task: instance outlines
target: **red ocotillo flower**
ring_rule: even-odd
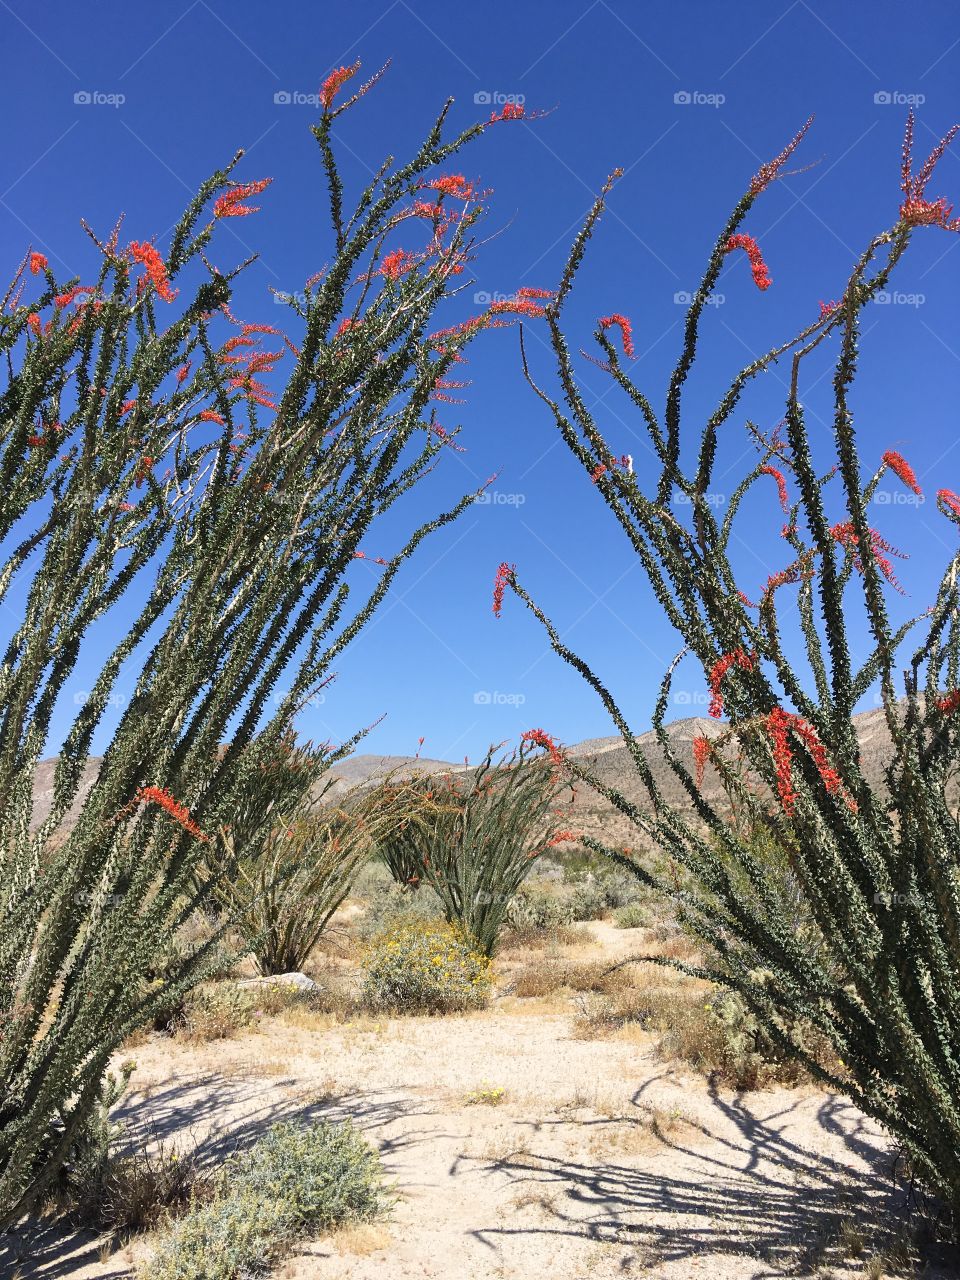
[[[897,451],[887,450],[882,456],[882,460],[898,477],[902,482],[918,496],[922,496],[922,491],[917,480],[915,473],[909,463]]]
[[[821,300],[819,303],[820,315],[820,319],[822,320],[835,312],[842,304],[838,301],[825,302]]]
[[[41,271],[45,271],[48,266],[48,260],[46,256],[38,252],[30,252],[29,267],[31,273],[36,275]]]
[[[461,174],[449,174],[426,180],[419,185],[421,189],[435,190],[439,193],[465,200],[470,199],[475,193],[474,184],[470,182]]]
[[[507,103],[499,113],[495,112],[491,113],[488,124],[499,122],[521,120],[525,118],[525,105],[516,103]]]
[[[563,756],[554,739],[542,729],[537,728],[526,731],[521,734],[521,742],[529,742],[548,751],[552,761],[556,764],[563,764]]]
[[[137,793],[135,799],[145,803],[154,803],[161,807],[189,834],[203,841],[209,839],[191,818],[188,808],[179,803],[166,791],[155,786],[141,787]]]
[[[950,489],[943,488],[937,491],[937,499],[955,515],[960,517],[960,497]]]
[[[869,530],[872,554],[884,578],[898,591],[903,593],[903,589],[897,580],[889,556],[894,556],[906,560],[906,555],[892,546],[874,529]],[[863,564],[859,546],[859,540],[850,521],[834,525],[831,529],[831,534],[835,541],[849,550],[852,554],[852,564],[858,572],[863,572]]]
[[[504,562],[499,565],[496,573],[493,592],[493,612],[496,618],[501,617],[505,588],[512,580],[516,566]]]
[[[259,211],[260,206],[246,206],[243,201],[262,192],[272,182],[273,178],[266,178],[235,186],[217,199],[214,204],[213,212],[215,218],[221,218],[245,216]]]
[[[591,482],[596,484],[602,475],[608,471],[607,465],[603,463],[599,463],[595,468],[591,474]]]
[[[903,199],[900,208],[900,217],[907,224],[913,226],[934,225],[953,231],[960,231],[960,218],[951,218],[952,206],[948,204],[943,196],[929,201],[925,195],[926,187],[938,162],[960,129],[960,125],[952,126],[932,151],[917,174],[913,175],[912,154],[915,118],[912,107],[908,114],[902,153],[901,188]]]
[[[221,426],[225,425],[225,420],[221,414],[209,409],[202,409],[198,415],[200,420],[214,422]]]
[[[724,252],[729,253],[738,249],[743,249],[747,254],[755,284],[762,291],[770,287],[772,281],[757,241],[751,236],[743,233],[733,234],[728,240]]]
[[[693,754],[695,769],[695,779],[698,789],[702,786],[704,776],[705,766],[711,755],[711,742],[707,737],[697,735],[693,740]]]
[[[714,718],[719,718],[723,711],[723,701],[721,687],[722,681],[730,669],[735,667],[746,671],[753,670],[755,663],[753,657],[745,652],[741,646],[737,649],[720,657],[714,664],[709,674],[708,683],[712,694],[709,709],[709,715]]]
[[[158,295],[167,302],[172,302],[176,296],[177,292],[171,288],[163,259],[155,247],[148,242],[134,242],[129,247],[129,252],[133,260],[143,265],[146,270],[147,277],[153,285]]]
[[[399,248],[385,256],[381,264],[380,273],[389,279],[396,280],[402,275],[411,270],[416,264],[416,257],[412,254]]]
[[[812,114],[793,138],[781,152],[771,161],[764,164],[753,178],[750,185],[750,191],[753,196],[760,193],[778,176],[779,172],[802,140],[812,124],[814,118]]]
[[[775,479],[777,486],[780,503],[782,508],[785,513],[789,513],[789,500],[787,487],[785,478],[782,472],[776,468],[768,465],[765,465],[760,468],[760,474],[765,474],[770,476]]]
[[[791,730],[804,743],[828,792],[833,793],[841,789],[842,783],[839,775],[829,762],[826,750],[811,726],[799,716],[789,713],[778,707],[771,711],[767,719],[767,727],[772,746],[776,773],[778,795],[785,813],[792,814],[797,796],[792,784],[792,767],[793,755],[790,739]]]
[[[329,74],[322,84],[319,95],[320,101],[325,111],[329,110],[336,95],[345,83],[351,79],[358,71],[361,64],[359,60],[354,64],[350,66],[342,66]]]
[[[564,830],[556,832],[548,842],[548,846],[555,846],[565,842],[578,840],[580,838],[578,834],[569,830]]]
[[[946,695],[937,697],[935,703],[938,709],[945,714],[952,714],[960,705],[960,689],[953,691]]]
[[[600,318],[599,323],[601,329],[605,330],[611,327],[616,327],[620,329],[624,354],[630,359],[635,358],[635,350],[632,333],[632,325],[629,319],[621,314],[615,313],[609,316]]]

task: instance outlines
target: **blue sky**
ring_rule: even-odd
[[[427,0],[329,5],[175,0],[162,6],[0,2],[6,68],[0,96],[8,123],[0,179],[0,236],[9,270],[29,243],[47,253],[58,276],[83,275],[91,260],[79,218],[105,230],[123,210],[130,238],[163,237],[202,178],[243,146],[242,178],[275,177],[259,215],[220,242],[225,261],[255,246],[262,256],[241,285],[243,317],[275,322],[278,313],[268,287],[296,291],[330,253],[309,99],[331,68],[360,57],[369,72],[391,57],[391,72],[340,128],[348,191],[355,191],[388,151],[404,157],[448,95],[457,125],[487,114],[496,95],[522,95],[529,108],[552,108],[544,120],[489,132],[458,165],[493,191],[487,231],[502,231],[484,248],[461,307],[469,315],[481,296],[556,283],[572,237],[604,176],[618,164],[626,170],[591,248],[568,317],[577,345],[587,345],[597,316],[619,310],[632,318],[638,355],[636,379],[658,404],[678,351],[685,294],[695,288],[716,232],[759,164],[774,155],[811,112],[817,120],[796,162],[814,167],[776,183],[754,207],[746,227],[760,242],[775,284],[761,295],[742,256],[731,257],[704,331],[704,348],[685,403],[689,436],[741,365],[811,320],[821,300],[839,296],[851,264],[870,237],[897,217],[900,143],[909,100],[917,104],[917,150],[924,154],[960,115],[960,9],[938,0],[908,10],[887,0],[838,6],[821,0],[737,4],[519,3],[468,9]],[[377,619],[338,664],[338,680],[300,722],[308,737],[339,739],[386,713],[367,749],[407,753],[425,736],[425,754],[456,759],[540,725],[567,742],[612,732],[603,710],[514,600],[495,621],[490,602],[495,565],[509,560],[567,638],[609,682],[637,730],[645,729],[664,667],[677,648],[618,529],[521,377],[515,330],[486,334],[471,348],[468,401],[457,412],[466,446],[418,501],[439,505],[498,471],[492,499],[437,536],[406,569]],[[863,370],[853,401],[865,462],[896,446],[913,462],[926,492],[944,485],[960,490],[957,236],[934,230],[918,236],[886,305],[872,306],[864,325]],[[911,555],[899,572],[910,593],[894,611],[922,610],[956,538],[931,501],[918,506],[891,499],[876,515],[881,532]],[[750,503],[737,561],[747,594],[787,561],[775,492]],[[718,504],[743,467],[745,418],[772,426],[782,414],[787,372],[769,373],[732,421],[718,480]],[[596,369],[583,365],[583,388],[616,450],[642,456],[637,423]],[[818,448],[828,447],[829,362],[811,363],[804,395]],[[930,192],[960,203],[960,147],[944,158]],[[692,671],[679,676],[673,714],[703,713],[702,684]],[[406,521],[387,524],[371,554],[385,554],[418,511],[408,507]],[[547,374],[549,354],[532,331],[532,360]],[[75,683],[89,684],[92,657],[85,655]]]

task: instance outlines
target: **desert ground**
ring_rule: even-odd
[[[446,1017],[346,1015],[295,1006],[261,1020],[251,1032],[195,1045],[158,1034],[145,1035],[129,1051],[138,1063],[122,1111],[126,1143],[173,1145],[214,1162],[280,1118],[353,1118],[381,1154],[396,1199],[386,1219],[304,1245],[273,1273],[281,1280],[325,1280],[391,1278],[607,1280],[618,1278],[749,1280],[792,1275],[836,1277],[921,1274],[938,1280],[957,1273],[949,1259],[927,1257],[919,1273],[897,1251],[908,1231],[904,1188],[893,1177],[894,1152],[879,1130],[848,1103],[809,1084],[737,1092],[662,1057],[655,1036],[634,1023],[600,1036],[583,1034],[582,1015],[590,995],[543,981],[543,995],[517,995],[529,975],[560,966],[602,967],[642,949],[647,932],[595,921],[575,926],[561,941],[503,951],[496,963],[496,995],[484,1011]],[[72,1232],[51,1218],[14,1237],[2,1266],[3,1280],[122,1280],[150,1247],[149,1235],[117,1246],[89,1232]],[[321,984],[345,967],[334,930],[312,972]]]

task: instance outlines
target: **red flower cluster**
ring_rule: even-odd
[[[778,796],[785,812],[791,815],[798,795],[793,788],[791,771],[793,755],[790,739],[791,730],[804,743],[828,792],[833,793],[841,788],[841,778],[829,762],[825,748],[810,725],[800,717],[777,707],[767,716],[767,729],[771,740],[776,771]]]
[[[624,353],[629,359],[635,359],[635,351],[632,333],[632,326],[630,320],[621,314],[615,313],[609,316],[600,318],[599,323],[601,329],[605,330],[611,327],[619,327],[621,334]]]
[[[272,177],[242,184],[238,184],[217,199],[214,204],[213,212],[215,218],[221,218],[245,216],[259,211],[260,206],[246,206],[243,201],[262,192],[273,181]]]
[[[951,490],[945,488],[937,491],[937,498],[941,502],[955,515],[960,517],[960,497]]]
[[[542,317],[545,313],[545,307],[535,300],[539,299],[548,300],[556,295],[552,291],[528,287],[524,287],[517,290],[513,298],[503,299],[493,302],[489,308],[489,314],[514,314],[536,318]]]
[[[772,281],[757,241],[750,235],[739,233],[729,237],[724,252],[729,253],[738,249],[743,249],[747,254],[755,284],[762,291],[770,287]]]
[[[56,443],[56,434],[62,432],[62,426],[58,421],[53,423],[41,424],[42,429],[40,434],[32,434],[27,437],[27,444],[32,448],[41,447],[45,445],[52,445]]]
[[[553,762],[561,765],[565,762],[562,753],[553,738],[540,728],[525,731],[521,735],[521,742],[529,742],[548,751]]]
[[[420,184],[420,189],[434,190],[439,193],[463,200],[467,200],[473,197],[475,193],[474,185],[461,174],[450,174],[427,180]]]
[[[903,593],[903,589],[897,580],[889,556],[893,555],[902,559],[908,558],[884,539],[877,530],[869,529],[872,554],[885,579],[898,591]],[[834,525],[831,529],[831,534],[835,541],[852,552],[853,566],[859,572],[864,571],[858,544],[858,538],[850,521]]]
[[[835,312],[842,304],[838,301],[825,302],[821,300],[819,303],[820,315],[820,319],[822,320]]]
[[[565,842],[578,840],[580,838],[578,834],[569,830],[560,830],[547,842],[549,847],[555,846]]]
[[[132,242],[129,249],[132,259],[145,267],[147,277],[154,286],[158,295],[167,302],[172,302],[178,292],[172,289],[169,282],[164,261],[154,245],[147,242]]]
[[[599,463],[591,474],[591,482],[596,484],[602,475],[608,471],[608,467],[603,463]]]
[[[336,95],[345,83],[351,79],[358,71],[361,65],[359,60],[351,66],[342,66],[329,74],[322,84],[319,95],[321,103],[325,111],[329,110]]]
[[[693,754],[695,769],[695,780],[698,788],[702,786],[705,766],[711,755],[711,743],[709,739],[703,736],[695,736],[693,740]]]
[[[176,801],[166,790],[153,786],[149,786],[138,789],[135,799],[144,803],[155,803],[162,808],[189,834],[203,841],[209,839],[191,818],[188,809]]]
[[[48,259],[42,253],[36,252],[31,252],[29,259],[29,268],[31,273],[35,275],[41,271],[45,271],[48,267]]]
[[[504,562],[499,565],[496,573],[493,592],[493,612],[496,618],[501,617],[505,588],[512,579],[516,566]]]
[[[954,125],[940,141],[930,154],[916,175],[912,173],[912,152],[915,117],[912,108],[908,115],[903,147],[901,174],[901,188],[903,199],[900,209],[900,217],[907,224],[913,226],[938,226],[951,231],[960,231],[960,218],[951,218],[952,208],[942,196],[932,201],[925,198],[926,187],[938,162],[960,129],[960,125]]]
[[[413,269],[416,264],[416,256],[404,250],[399,248],[384,257],[380,269],[380,274],[392,280],[398,280],[400,276]]]
[[[955,690],[945,696],[937,697],[935,701],[939,710],[945,714],[951,714],[960,707],[960,690]]]
[[[887,450],[882,456],[882,460],[898,477],[902,482],[918,496],[922,496],[922,491],[917,480],[915,473],[909,463],[897,451]]]
[[[54,296],[54,305],[59,309],[67,307],[83,294],[95,292],[92,286],[75,285],[68,292]]]
[[[525,105],[516,103],[507,103],[499,113],[495,112],[491,113],[488,124],[505,121],[513,121],[520,120],[525,118]]]
[[[785,513],[789,513],[789,500],[787,487],[784,475],[780,470],[769,465],[765,465],[760,468],[760,474],[764,474],[769,475],[775,479],[777,486],[780,503],[782,508]]]
[[[218,413],[209,409],[202,409],[199,414],[199,419],[203,421],[209,421],[214,422],[221,426],[225,425],[225,419]]]
[[[787,145],[773,160],[762,166],[752,180],[750,186],[750,192],[754,196],[762,192],[778,175],[781,168],[797,147],[809,129],[813,121],[813,116],[810,116],[794,137]]]
[[[722,681],[730,669],[735,667],[747,671],[752,670],[755,665],[754,658],[741,647],[722,656],[713,666],[709,674],[708,681],[712,696],[709,706],[709,715],[714,718],[719,718],[723,711],[723,703],[721,687]]]

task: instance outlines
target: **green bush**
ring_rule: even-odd
[[[388,885],[377,887],[369,899],[367,907],[358,925],[358,933],[362,940],[369,943],[386,933],[404,924],[437,924],[444,919],[443,906],[438,895],[427,885],[414,891],[402,889],[391,881]]]
[[[448,1013],[483,1007],[490,996],[489,958],[474,948],[462,930],[443,922],[431,923],[407,922],[381,936],[369,947],[362,1000],[370,1008],[422,1013]]]
[[[636,900],[621,907],[614,913],[614,921],[617,927],[625,929],[642,928],[650,926],[654,917],[650,909],[643,901]]]
[[[512,929],[522,932],[536,931],[541,932],[571,924],[574,920],[574,912],[569,900],[535,884],[528,882],[520,886],[508,907],[507,922]]]
[[[212,1198],[177,1221],[162,1238],[155,1254],[138,1272],[142,1280],[242,1280],[263,1271],[282,1256],[298,1236],[313,1235],[350,1221],[369,1220],[386,1207],[379,1156],[350,1124],[305,1126],[284,1123],[275,1126],[251,1148],[230,1158],[216,1177]]]

